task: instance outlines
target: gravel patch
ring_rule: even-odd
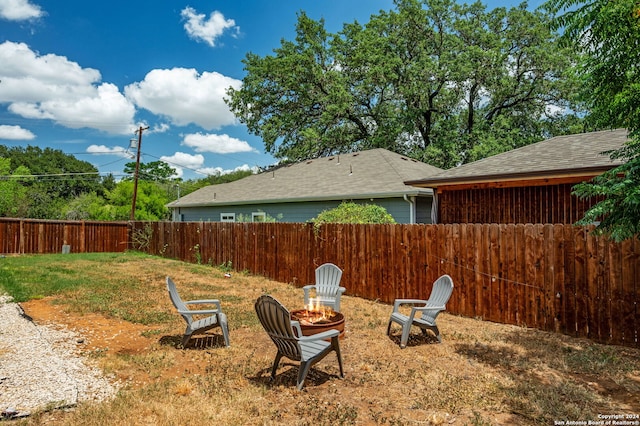
[[[68,329],[35,324],[24,312],[18,304],[12,302],[10,297],[0,295],[0,419],[23,416],[37,410],[51,409],[75,406],[80,402],[89,401],[100,401],[113,397],[118,389],[118,385],[107,379],[100,370],[90,364],[80,356],[78,345],[83,339]]]

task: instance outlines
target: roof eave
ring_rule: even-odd
[[[457,185],[483,183],[501,181],[519,181],[554,178],[570,178],[591,177],[605,172],[619,165],[614,163],[609,166],[598,166],[582,168],[555,170],[547,170],[531,172],[527,172],[503,174],[493,174],[455,177],[449,178],[428,178],[403,182],[407,185],[426,188],[434,188],[445,185]]]

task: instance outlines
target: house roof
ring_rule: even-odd
[[[441,172],[439,168],[384,149],[374,149],[365,151],[337,155],[309,160],[247,177],[233,182],[207,186],[185,196],[167,205],[171,208],[222,205],[312,201],[399,197],[406,195],[431,195],[433,190],[406,185],[404,181],[419,179]]]
[[[628,133],[626,129],[616,129],[555,137],[466,164],[421,179],[406,181],[405,183],[418,186],[435,188],[441,186],[503,181],[534,180],[592,177],[621,164],[622,160],[613,160],[604,152],[619,149],[628,141]]]

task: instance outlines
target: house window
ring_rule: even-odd
[[[235,213],[221,213],[220,221],[223,222],[235,222]]]
[[[266,213],[264,212],[253,212],[252,215],[252,222],[265,222],[266,220]]]

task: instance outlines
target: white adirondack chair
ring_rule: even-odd
[[[400,344],[400,348],[405,348],[409,337],[411,326],[418,326],[425,335],[427,330],[431,330],[440,342],[442,341],[439,330],[436,324],[436,319],[439,313],[446,309],[446,305],[452,293],[454,285],[450,275],[443,275],[434,282],[430,296],[428,300],[410,299],[395,299],[394,304],[393,311],[389,320],[387,331],[387,335],[390,335],[392,323],[399,323],[402,327],[402,332]],[[409,315],[405,315],[400,312],[400,306],[412,303],[413,306]]]
[[[227,316],[222,312],[220,301],[216,299],[182,301],[175,284],[170,277],[166,277],[166,285],[172,302],[178,312],[183,317],[187,324],[182,341],[182,345],[184,348],[193,334],[200,334],[217,327],[221,328],[225,342],[225,346],[229,347],[229,338]],[[190,310],[188,305],[206,305],[215,306],[215,308],[204,309],[200,310]]]
[[[281,358],[285,357],[291,360],[300,362],[297,381],[297,389],[302,390],[309,368],[321,360],[331,352],[336,351],[340,372],[340,378],[344,377],[343,367],[339,343],[339,331],[334,329],[309,336],[303,336],[299,322],[291,319],[290,313],[281,303],[271,296],[262,294],[255,303],[255,309],[258,317],[265,330],[277,348],[277,353],[271,371],[271,380],[275,379],[275,374]],[[330,341],[323,340],[330,339]]]
[[[335,312],[340,312],[340,300],[341,296],[347,289],[340,286],[342,271],[339,267],[331,263],[326,263],[315,269],[315,283],[303,286],[304,296],[304,304],[308,306],[311,302],[313,290],[315,290],[315,297],[312,299],[318,304],[331,307]]]

